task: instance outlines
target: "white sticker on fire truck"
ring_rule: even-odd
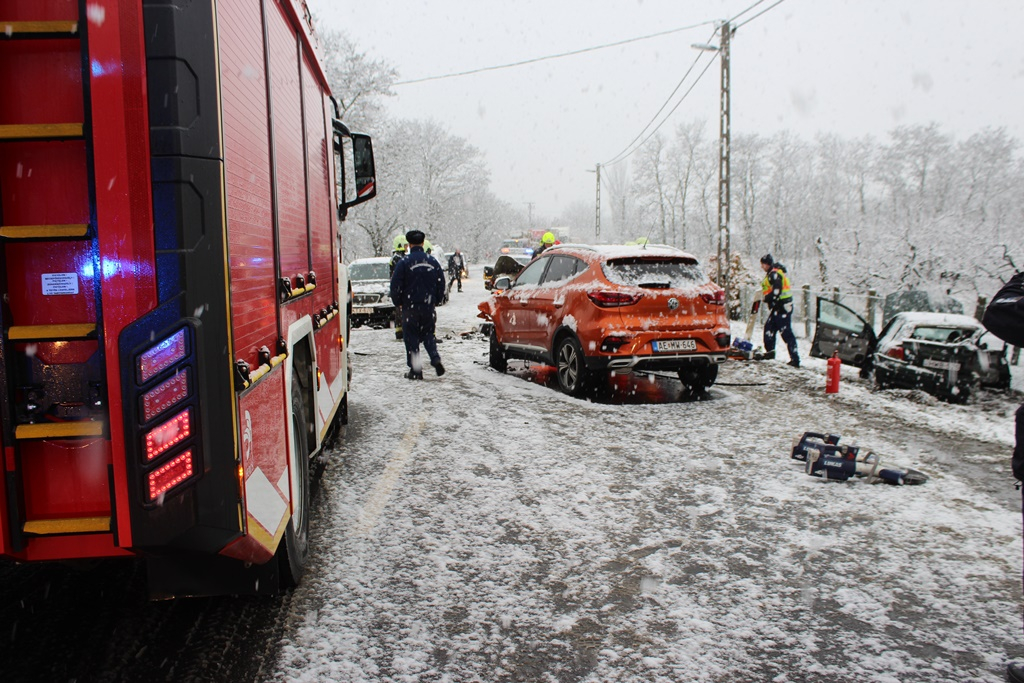
[[[47,296],[58,295],[75,295],[79,294],[79,286],[77,273],[72,272],[70,273],[44,273],[41,275],[42,283],[42,293]]]
[[[244,420],[245,424],[242,435],[243,457],[243,465],[246,471],[252,470],[252,456],[253,436],[251,416],[247,409],[244,413]]]
[[[265,475],[261,468],[256,468],[246,481],[246,493],[247,511],[270,535],[275,533],[283,518],[287,509],[287,504],[282,496]]]

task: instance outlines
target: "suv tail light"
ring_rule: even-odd
[[[715,305],[725,305],[725,294],[723,289],[719,289],[712,293],[707,293],[707,292],[700,294],[701,298],[705,303]]]
[[[903,346],[895,346],[886,351],[885,355],[902,361],[905,360],[905,354]]]
[[[593,292],[588,292],[587,295],[593,303],[600,307],[619,307],[633,305],[640,301],[641,296],[639,295],[610,291],[595,291]]]

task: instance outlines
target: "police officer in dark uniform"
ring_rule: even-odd
[[[781,264],[775,263],[772,255],[768,254],[760,258],[761,265],[766,275],[762,283],[763,296],[765,305],[769,307],[769,315],[765,323],[763,339],[766,359],[775,359],[776,334],[780,333],[787,346],[790,358],[789,365],[799,368],[800,364],[796,339],[791,327],[793,307],[791,285],[785,269]]]
[[[1000,289],[986,309],[982,322],[991,333],[1010,344],[1020,347],[1024,345],[1024,272],[1018,272]],[[1024,403],[1016,410],[1015,448],[1012,455],[1011,466],[1014,477],[1020,482],[1024,481]],[[1009,663],[1007,670],[1007,679],[1015,683],[1024,683],[1024,663]]]
[[[444,375],[445,370],[438,353],[435,337],[436,305],[443,300],[446,285],[444,271],[435,258],[424,251],[425,234],[418,230],[411,230],[406,235],[410,248],[408,255],[396,264],[391,281],[391,298],[401,310],[404,343],[406,347],[409,370],[405,376],[409,379],[423,379],[421,358],[419,348],[421,342],[438,376]]]

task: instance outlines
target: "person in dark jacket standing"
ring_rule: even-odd
[[[449,256],[447,266],[448,266],[449,278],[448,284],[449,290],[453,281],[457,282],[458,292],[462,292],[462,272],[465,268],[465,261],[460,249],[457,248],[453,254]]]
[[[421,231],[412,229],[406,235],[410,248],[409,254],[396,264],[391,281],[391,297],[396,306],[401,307],[403,334],[409,370],[405,376],[409,379],[423,379],[421,358],[419,349],[421,342],[438,376],[444,375],[445,370],[438,353],[435,337],[436,305],[444,299],[446,285],[444,272],[435,258],[424,251],[425,234]]]
[[[769,307],[769,314],[764,326],[763,339],[766,359],[775,359],[776,334],[781,333],[782,339],[786,343],[790,358],[789,365],[796,367],[800,366],[797,344],[791,325],[793,306],[791,285],[784,267],[774,261],[772,255],[768,254],[760,258],[761,265],[766,275],[762,283],[764,304]]]
[[[1008,343],[1020,347],[1024,346],[1024,272],[1017,272],[997,293],[985,311],[982,322],[991,333]],[[1015,445],[1011,462],[1013,476],[1020,482],[1024,481],[1024,403],[1016,411],[1016,422]],[[1018,683],[1024,683],[1024,663],[1010,663],[1007,668],[1008,680]]]

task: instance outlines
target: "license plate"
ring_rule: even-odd
[[[680,340],[670,340],[652,341],[652,347],[655,352],[688,351],[695,351],[697,347],[694,339],[682,339]]]
[[[352,309],[352,313],[358,315],[363,314],[368,315],[373,313],[373,308],[354,308]]]
[[[960,370],[960,364],[956,362],[948,362],[925,358],[922,365],[927,368],[941,370]]]

